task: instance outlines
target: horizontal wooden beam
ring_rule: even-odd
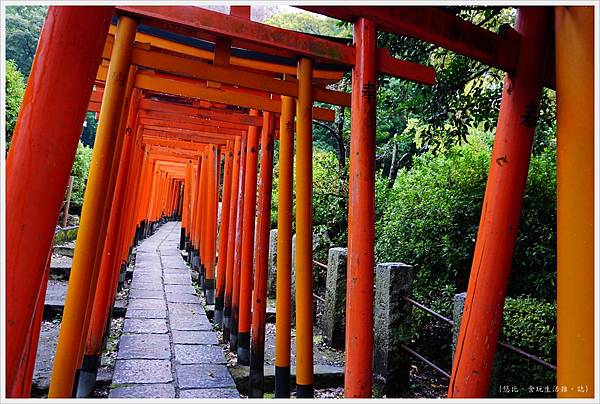
[[[378,30],[415,38],[437,45],[486,64],[508,72],[513,72],[516,65],[519,48],[519,42],[513,39],[492,32],[461,19],[437,7],[423,6],[310,6],[306,5],[299,8],[338,19],[351,22],[361,17],[371,20],[376,24]]]
[[[242,130],[226,128],[221,128],[213,126],[194,123],[171,120],[166,120],[156,119],[140,116],[139,123],[146,126],[157,126],[169,128],[191,130],[199,132],[210,133],[221,135],[242,136],[243,132]]]
[[[141,99],[139,108],[151,111],[155,111],[165,113],[171,113],[180,116],[189,116],[221,122],[225,122],[236,123],[245,125],[262,127],[263,118],[231,111],[223,111],[211,110],[198,107],[178,104],[148,99]]]
[[[158,127],[143,128],[144,134],[161,137],[166,137],[172,139],[186,141],[192,141],[219,144],[226,144],[227,140],[232,140],[230,135],[219,136],[214,134],[208,133],[190,131],[186,131],[178,129]]]
[[[277,113],[281,113],[281,101],[244,93],[236,93],[219,89],[208,88],[194,80],[171,76],[153,74],[149,72],[141,72],[136,75],[135,87],[147,90],[193,98],[202,99],[215,102]],[[331,122],[335,120],[335,111],[317,107],[313,107],[313,118],[317,120],[327,121]]]
[[[145,33],[137,32],[136,36],[135,43],[140,44],[145,44],[168,51],[199,58],[209,61],[213,60],[213,52],[177,42],[169,40]],[[275,63],[245,58],[232,55],[230,58],[230,64],[242,68],[250,69],[260,73],[287,74],[296,74],[296,66]],[[313,72],[313,77],[316,81],[326,83],[334,83],[339,81],[344,75],[344,71],[315,69]],[[116,31],[116,26],[111,24],[107,41],[114,41],[114,35]]]
[[[318,61],[339,63],[350,66],[355,65],[355,47],[302,33],[279,28],[216,12],[196,7],[140,6],[121,6],[116,8],[118,13],[129,15],[139,19],[143,24],[181,34],[215,42],[218,37],[230,39],[234,47],[253,50],[280,56],[291,57],[303,56],[312,58]],[[378,57],[385,62],[378,65],[379,72],[412,81],[415,69],[419,71],[418,78],[423,76],[422,69],[433,71],[430,67],[411,62],[403,61],[393,58],[385,50],[377,49]]]
[[[217,128],[222,128],[240,131],[247,131],[249,126],[238,123],[224,122],[196,117],[194,116],[185,115],[159,111],[155,111],[143,109],[139,109],[139,117],[144,118],[160,120],[167,122],[178,122],[198,125],[211,126]]]
[[[134,65],[180,76],[212,81],[276,94],[294,97],[298,97],[298,84],[256,73],[240,70],[234,67],[224,67],[207,63],[199,60],[163,53],[151,48],[149,49],[136,45],[133,50],[130,62]],[[313,97],[315,101],[349,107],[351,100],[350,94],[314,86]],[[108,41],[103,54],[104,59],[109,59],[112,51],[112,44]]]

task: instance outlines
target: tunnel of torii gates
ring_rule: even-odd
[[[593,45],[594,11],[592,7],[518,7],[516,25],[494,34],[435,7],[306,6],[307,10],[354,23],[353,43],[281,29],[251,21],[249,6],[232,7],[229,15],[193,7],[100,6],[86,7],[51,6],[43,28],[7,160],[6,392],[9,397],[29,397],[47,281],[52,238],[86,111],[98,112],[99,121],[48,397],[72,397],[77,374],[99,359],[119,276],[136,242],[147,235],[160,219],[182,216],[181,248],[187,249],[209,305],[215,303],[215,317],[242,363],[250,363],[251,396],[262,396],[268,238],[270,221],[274,140],[279,140],[278,253],[276,288],[276,397],[290,397],[290,331],[293,158],[296,162],[296,273],[297,397],[313,396],[312,239],[312,120],[334,121],[335,111],[314,103],[351,107],[351,118],[345,373],[345,397],[368,397],[372,395],[375,123],[377,75],[389,75],[431,86],[436,73],[429,67],[396,59],[376,44],[377,30],[418,38],[506,71],[505,81],[480,225],[448,393],[449,397],[486,397],[488,390],[524,191],[542,86],[557,89],[558,145],[558,326],[557,385],[588,385],[587,394],[571,389],[559,396],[594,396],[594,259],[593,240],[594,98]],[[330,90],[327,86],[340,80],[347,70],[352,73],[352,93]],[[218,202],[223,206],[218,230]]]

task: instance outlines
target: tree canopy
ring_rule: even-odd
[[[48,8],[47,6],[6,6],[6,58],[14,60],[18,68],[23,75],[26,82],[29,75],[35,54],[40,33],[45,20]]]

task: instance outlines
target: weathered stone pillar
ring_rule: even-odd
[[[453,360],[456,349],[462,316],[466,299],[466,292],[455,294],[454,299],[453,317],[452,319],[454,323],[452,330],[452,354]],[[494,358],[494,362],[491,379],[488,396],[491,397],[498,397],[499,395],[500,382],[502,379],[502,371],[504,356],[504,352],[497,349]]]
[[[466,292],[462,292],[464,293],[454,294],[454,300],[453,317],[452,319],[454,323],[452,330],[452,358],[454,355],[458,338],[458,335],[460,328],[461,319],[463,311],[466,298]]]
[[[346,286],[347,258],[347,248],[336,247],[329,249],[328,255],[325,304],[325,308],[322,323],[323,332],[326,339],[327,344],[336,349],[343,349],[345,344]]]
[[[410,361],[408,355],[400,347],[400,343],[407,343],[409,337],[412,306],[401,298],[410,295],[410,288],[413,275],[412,266],[401,263],[382,263],[376,265],[375,284],[374,331],[374,373],[385,380],[384,391],[387,397],[402,397],[409,390],[409,381]]]
[[[271,298],[275,298],[276,294],[276,280],[277,258],[277,239],[278,231],[279,230],[275,229],[270,230],[269,241],[268,266],[267,296]]]

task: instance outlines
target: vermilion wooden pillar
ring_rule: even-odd
[[[205,281],[204,283],[207,305],[214,305],[215,301],[215,274],[216,252],[216,240],[217,236],[216,231],[218,200],[218,184],[219,172],[218,167],[220,159],[220,153],[215,145],[211,145],[208,151],[208,159],[209,169],[207,175],[208,179],[207,183],[206,216],[206,245],[205,268]]]
[[[312,178],[312,111],[313,101],[312,86],[313,64],[311,59],[301,57],[298,62],[298,93],[296,130],[297,136],[296,151],[296,286],[296,395],[300,398],[310,398],[314,397],[313,382],[313,330],[312,259]]]
[[[238,224],[240,220],[239,205],[242,195],[241,188],[242,182],[244,161],[243,157],[245,146],[246,136],[243,136],[239,142],[236,140],[234,151],[234,157],[230,215],[229,221],[228,244],[226,270],[225,295],[223,317],[223,342],[229,341],[230,337],[232,317],[232,300],[234,288],[234,279],[235,253],[237,250]]]
[[[110,321],[109,315],[116,286],[114,280],[118,279],[118,275],[121,264],[119,253],[119,235],[125,228],[122,223],[125,200],[125,187],[130,168],[130,162],[134,152],[133,139],[134,134],[127,128],[135,124],[140,93],[139,89],[134,91],[131,98],[126,96],[124,108],[124,125],[120,129],[125,137],[122,151],[120,164],[116,164],[116,182],[114,188],[114,196],[111,206],[105,246],[101,259],[99,278],[93,303],[87,339],[85,347],[84,370],[87,364],[93,364],[92,373],[96,371],[106,328],[106,322]],[[130,78],[132,86],[134,78],[133,74]]]
[[[112,53],[99,121],[99,125],[93,151],[89,177],[83,205],[81,219],[69,282],[48,397],[70,397],[73,392],[73,383],[76,368],[82,359],[78,356],[84,351],[80,347],[85,342],[86,332],[86,315],[90,293],[94,292],[98,274],[94,267],[99,238],[102,232],[104,207],[109,190],[110,174],[113,156],[118,138],[118,129],[127,81],[122,79],[128,75],[137,22],[129,17],[121,16],[119,20]]]
[[[346,310],[346,333],[345,398],[371,397],[372,391],[373,313],[374,256],[374,188],[376,88],[376,44],[377,34],[375,24],[371,21],[361,18],[354,23],[354,38],[356,49],[356,61],[352,73],[351,131],[350,142],[349,202],[348,223],[348,264]]]
[[[275,377],[275,398],[290,398],[290,364],[291,332],[291,288],[292,236],[293,172],[294,146],[294,111],[295,101],[292,97],[282,96],[282,111],[280,119],[279,159],[278,220],[277,249],[276,292],[276,336]]]
[[[273,170],[274,124],[274,116],[269,112],[264,112],[261,139],[261,145],[260,168],[258,188],[258,204],[255,255],[254,287],[252,301],[251,348],[249,385],[249,397],[255,397],[262,398],[264,390],[264,351],[266,320],[268,262],[271,210],[271,203]]]
[[[523,7],[518,9],[515,28],[521,36],[519,58],[515,72],[506,76],[481,217],[462,320],[454,360],[448,396],[460,398],[487,397],[502,317],[504,302],[511,266],[514,247],[518,232],[520,214],[538,113],[551,27],[551,9],[547,7]]]
[[[226,271],[228,250],[229,226],[231,206],[233,159],[234,161],[234,151],[232,143],[227,141],[225,160],[222,199],[221,218],[219,236],[219,245],[218,249],[219,257],[217,264],[217,272],[215,306],[215,319],[214,323],[218,326],[222,326],[225,292]]]
[[[88,103],[114,7],[75,7],[53,6],[49,10],[40,38],[6,163],[6,300],[6,388],[7,396],[12,397],[17,369],[21,367],[28,337],[32,330],[37,300],[43,286],[43,270],[52,242],[58,214],[70,173]]]
[[[238,342],[237,352],[238,356],[238,363],[242,365],[249,365],[250,347],[250,340],[252,279],[254,256],[254,242],[256,207],[257,173],[258,147],[258,129],[254,126],[250,126],[248,130],[247,141],[247,148],[245,178],[243,224],[241,258],[239,305]]]
[[[240,190],[238,202],[236,226],[235,238],[234,257],[232,291],[230,333],[230,351],[237,352],[239,314],[240,282],[242,241],[244,209],[244,193],[246,178],[246,172],[247,144],[248,136],[246,136],[242,144],[242,153],[240,163]],[[257,111],[250,111],[251,115]],[[224,335],[226,334],[226,330],[224,330]]]

